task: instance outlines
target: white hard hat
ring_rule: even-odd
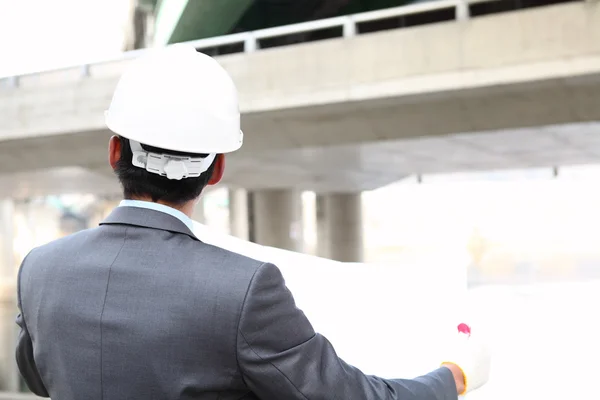
[[[193,47],[186,45],[175,45],[157,50],[148,50],[148,54],[141,56],[135,60],[122,76],[116,88],[109,108],[105,114],[106,124],[110,130],[132,141],[168,150],[198,154],[228,153],[238,150],[243,142],[243,134],[240,129],[240,117],[237,90],[230,76],[213,58],[198,52]]]

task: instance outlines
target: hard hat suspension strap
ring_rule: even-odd
[[[209,169],[217,154],[212,153],[204,157],[177,156],[168,154],[162,154],[145,151],[139,142],[130,140],[130,144],[133,155],[132,164],[137,167],[146,169],[149,172],[160,175],[172,180],[179,180],[189,178],[198,177]]]

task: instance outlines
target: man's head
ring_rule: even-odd
[[[176,206],[180,206],[188,202],[196,200],[207,185],[215,185],[221,180],[224,170],[224,158],[223,154],[217,154],[207,170],[196,177],[186,178],[179,180],[174,180],[133,165],[133,153],[129,140],[123,137],[112,136],[109,143],[109,163],[117,175],[123,189],[125,199],[138,199],[169,204]],[[156,148],[151,146],[141,145],[148,153],[182,157],[203,158],[209,156],[205,154],[200,155],[185,153]]]
[[[240,129],[240,117],[236,87],[228,73],[213,59],[186,45],[176,45],[151,51],[132,62],[119,81],[110,106],[105,115],[107,127],[117,135],[111,138],[109,149],[109,162],[123,186],[125,198],[140,199],[174,205],[180,205],[197,199],[206,185],[214,185],[222,179],[224,166],[224,154],[239,150],[243,141],[243,135]]]

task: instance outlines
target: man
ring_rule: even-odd
[[[19,273],[18,290],[20,313],[16,320],[21,328],[17,351],[18,366],[32,392],[58,400],[133,399],[261,399],[266,400],[319,399],[368,400],[382,399],[449,400],[486,382],[489,360],[472,341],[464,339],[457,355],[433,373],[413,380],[388,380],[366,375],[338,358],[329,341],[315,332],[303,313],[297,309],[277,267],[200,242],[192,232],[191,214],[204,186],[218,184],[224,172],[224,154],[241,148],[242,138],[236,88],[228,75],[213,59],[182,45],[156,51],[135,61],[120,80],[106,116],[107,125],[115,134],[109,142],[109,162],[122,184],[125,199],[99,227],[72,235],[33,250],[24,260]]]

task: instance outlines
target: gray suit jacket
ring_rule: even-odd
[[[98,228],[87,230],[35,249],[26,257],[20,269],[18,287],[20,313],[17,320],[21,330],[17,348],[18,367],[33,393],[58,400],[247,399],[279,400],[308,399],[372,400],[379,399],[449,400],[458,398],[452,375],[445,367],[415,380],[387,380],[365,375],[339,358],[326,338],[316,333],[303,313],[297,308],[280,272],[274,265],[258,261],[203,243],[179,220],[165,213],[133,207],[119,207]]]

